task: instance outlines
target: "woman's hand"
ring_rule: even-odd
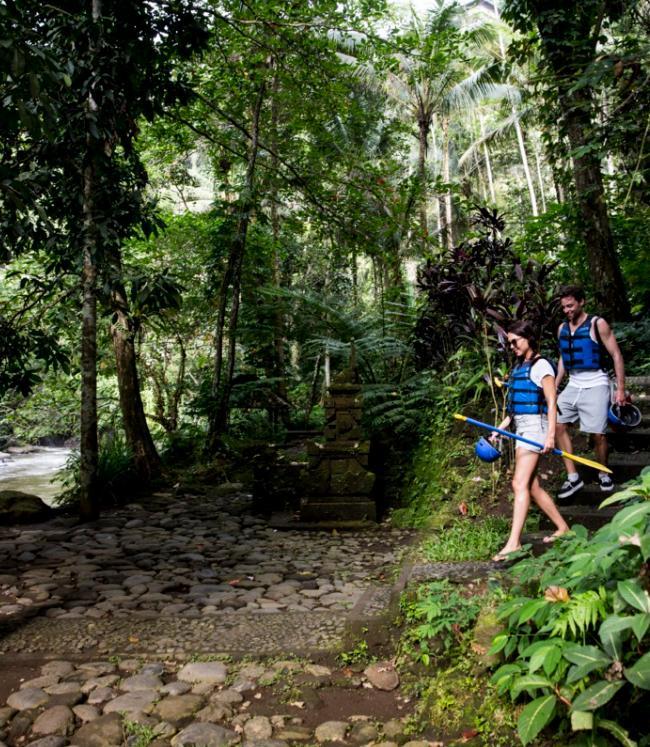
[[[500,434],[498,432],[494,431],[488,436],[488,441],[493,444],[495,444],[496,443],[498,439]]]
[[[546,454],[550,453],[555,447],[555,435],[547,435],[541,454]]]

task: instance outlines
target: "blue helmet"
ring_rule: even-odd
[[[635,405],[629,404],[620,405],[614,404],[609,408],[608,415],[608,419],[611,425],[625,429],[637,427],[641,423],[642,417],[640,410]]]
[[[486,439],[482,437],[475,445],[475,453],[483,462],[493,462],[501,457],[501,452],[497,449]]]

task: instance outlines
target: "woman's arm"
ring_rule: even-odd
[[[547,436],[542,453],[547,453],[555,447],[555,438],[557,415],[557,408],[556,404],[557,398],[557,392],[555,379],[552,375],[548,374],[542,378],[541,382],[548,409],[548,431]]]
[[[502,430],[506,428],[510,423],[512,419],[511,415],[507,415],[503,421],[497,427]],[[494,442],[500,435],[495,431],[493,431],[488,438],[489,441]]]

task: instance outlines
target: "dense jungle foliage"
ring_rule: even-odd
[[[556,357],[557,287],[572,281],[586,286],[590,309],[612,321],[630,374],[650,374],[650,276],[648,272],[650,224],[650,9],[646,2],[595,0],[574,4],[521,0],[420,3],[415,7],[375,0],[297,2],[220,0],[125,3],[114,0],[0,3],[0,138],[0,448],[13,443],[70,443],[77,447],[66,486],[84,518],[174,469],[211,469],[324,427],[323,396],[332,378],[355,360],[364,395],[364,425],[396,524],[448,528],[448,552],[431,559],[457,558],[454,529],[457,512],[478,516],[480,496],[494,501],[499,474],[469,465],[449,414],[462,410],[497,422],[504,398],[493,382],[510,367],[503,329],[514,318],[534,321],[548,357]],[[637,576],[648,562],[646,501],[641,513],[600,533],[595,546],[579,536],[553,550],[550,568],[522,565],[521,592],[500,611],[507,627],[497,643],[510,660],[494,675],[497,691],[531,695],[521,739],[527,744],[554,718],[606,745],[608,736],[633,745],[625,720],[648,690],[648,602]],[[537,597],[541,575],[576,600],[566,619]],[[497,519],[475,538],[485,555],[503,528]],[[618,530],[632,539],[601,566]],[[619,689],[625,704],[620,725],[609,710]],[[581,576],[567,560],[577,553],[593,572]],[[416,620],[431,615],[426,598],[408,612]],[[605,580],[615,559],[617,586],[610,589]],[[446,616],[437,632],[452,629]]]

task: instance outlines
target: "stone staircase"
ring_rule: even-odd
[[[610,430],[608,437],[610,448],[609,465],[612,470],[615,483],[615,491],[620,490],[623,483],[639,475],[642,469],[650,464],[650,375],[627,378],[627,389],[632,393],[634,404],[641,410],[643,417],[641,425],[626,432]],[[608,522],[621,507],[616,505],[599,509],[599,504],[609,495],[602,492],[597,482],[597,472],[589,468],[579,466],[580,472],[585,484],[584,488],[566,500],[556,502],[569,525],[582,524],[593,531]],[[545,531],[524,536],[524,541],[531,543],[537,552],[541,537],[548,533],[551,525],[544,516],[539,525]],[[589,449],[586,438],[578,436],[573,440],[577,453],[593,458],[593,451]]]

